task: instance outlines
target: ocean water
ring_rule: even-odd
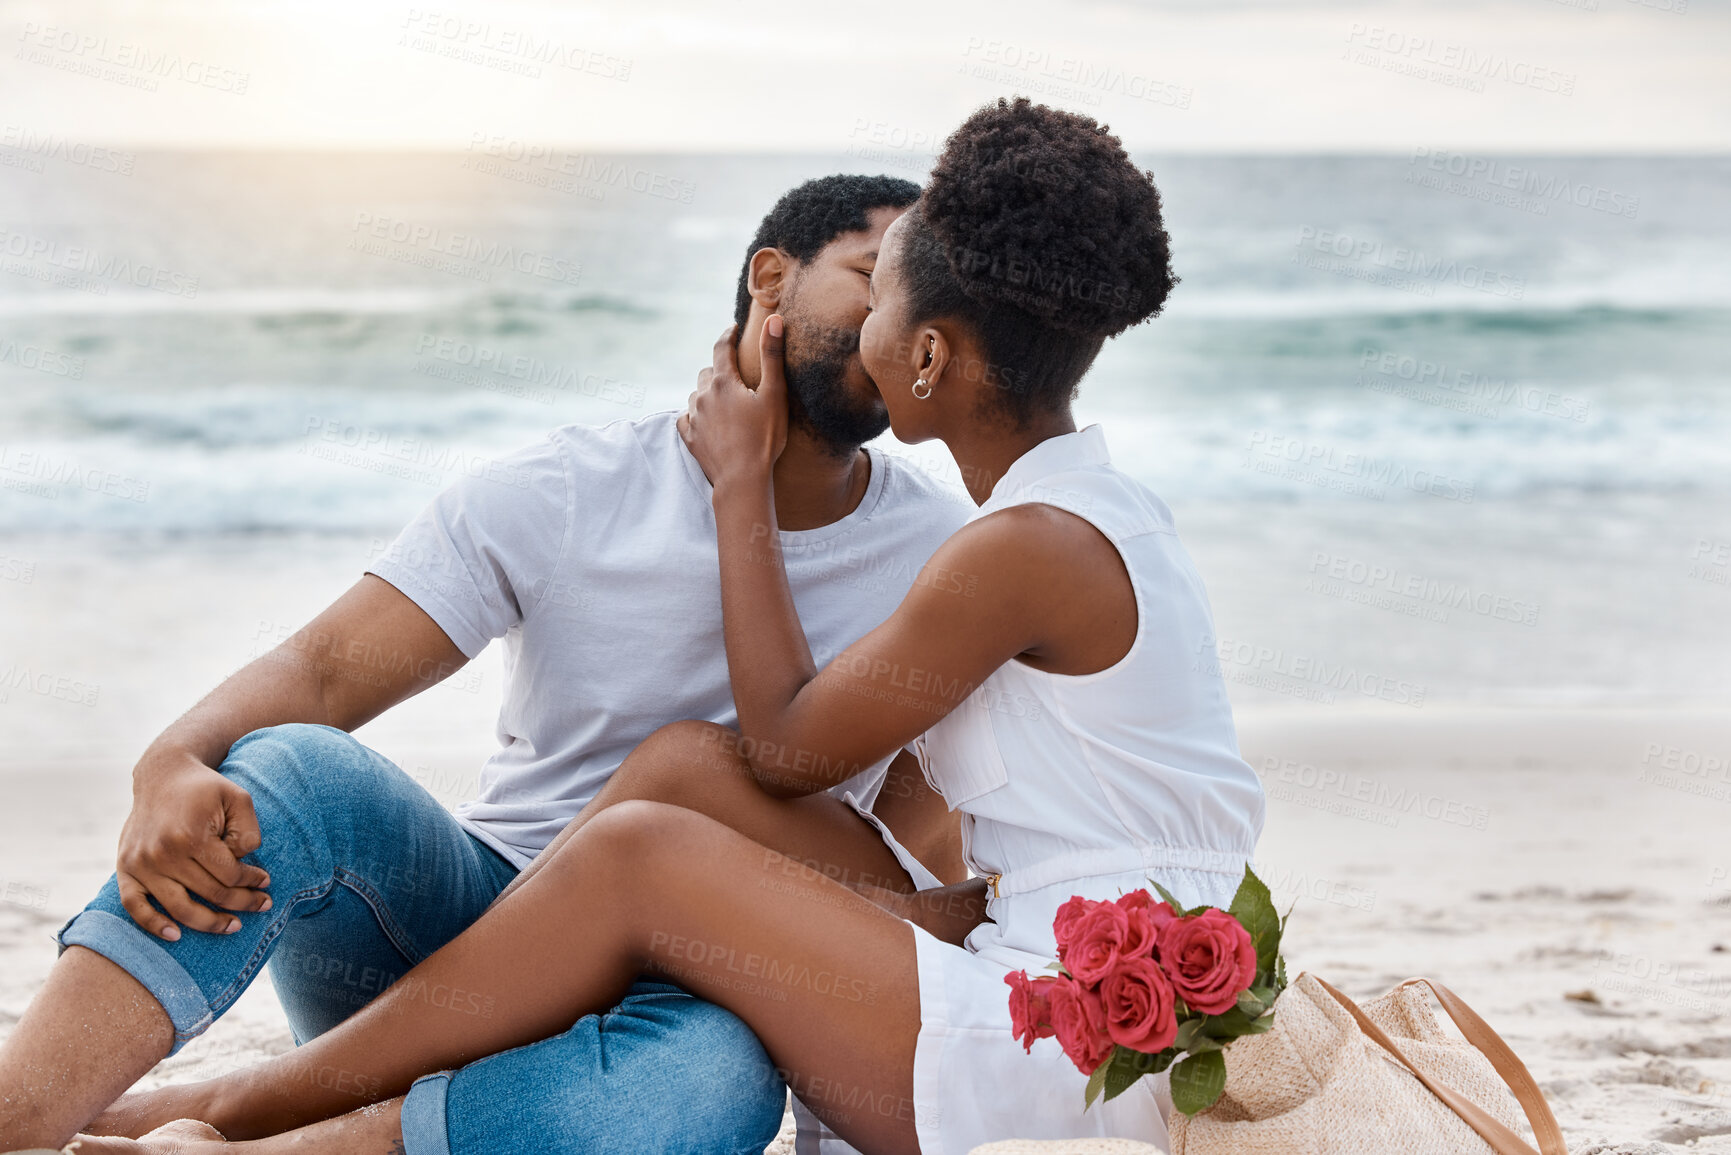
[[[1244,702],[1266,707],[1411,709],[1442,701],[1725,701],[1731,677],[1731,159],[1482,157],[1436,151],[1398,157],[1141,158],[1160,181],[1181,282],[1164,316],[1111,343],[1082,389],[1078,417],[1104,423],[1118,461],[1171,503],[1215,598],[1221,638],[1212,653]],[[321,538],[385,539],[444,485],[559,423],[613,421],[682,404],[730,312],[742,251],[758,218],[789,184],[829,171],[885,171],[918,178],[930,158],[904,152],[822,157],[489,156],[484,150],[449,154],[142,153],[80,158],[0,150],[0,545],[51,538],[105,551],[194,549],[209,539],[306,550]],[[941,476],[954,468],[931,446],[908,451]]]

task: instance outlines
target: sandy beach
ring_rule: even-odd
[[[1281,899],[1296,903],[1287,941],[1291,965],[1315,970],[1354,995],[1371,995],[1412,974],[1449,983],[1503,1033],[1541,1080],[1576,1153],[1731,1152],[1731,859],[1723,833],[1731,816],[1731,715],[1700,708],[1521,709],[1432,703],[1421,709],[1240,707],[1243,755],[1262,773],[1271,804],[1258,866]],[[12,690],[0,714],[0,1034],[10,1030],[53,960],[52,932],[84,903],[112,868],[113,844],[129,802],[128,770],[139,749],[175,712],[341,591],[365,561],[367,541],[299,550],[104,551],[37,544],[33,581],[6,586],[5,623],[8,660],[71,678],[96,693],[77,699]],[[492,653],[458,678],[363,729],[362,737],[403,765],[448,806],[466,797],[489,746],[500,675]],[[207,1034],[150,1074],[150,1084],[208,1076],[289,1048],[291,1039],[266,977]]]

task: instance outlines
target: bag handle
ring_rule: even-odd
[[[1351,1000],[1319,977],[1317,983],[1351,1014],[1363,1032],[1403,1065],[1426,1087],[1479,1134],[1498,1155],[1569,1155],[1558,1124],[1528,1070],[1495,1031],[1445,986],[1428,979],[1410,979],[1400,987],[1421,983],[1429,987],[1470,1044],[1483,1053],[1508,1086],[1525,1113],[1539,1143],[1539,1152],[1480,1106],[1450,1088],[1431,1079],[1405,1056],[1392,1039]]]
[[[1528,1119],[1544,1155],[1567,1155],[1567,1149],[1559,1126],[1536,1082],[1524,1064],[1500,1036],[1462,1000],[1449,989],[1433,979],[1410,979],[1401,986],[1423,983],[1430,990],[1465,1037],[1492,1063],[1493,1067],[1509,1086]]]

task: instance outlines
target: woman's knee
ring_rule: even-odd
[[[702,817],[675,805],[652,800],[629,799],[612,806],[598,814],[586,824],[569,846],[584,846],[590,853],[602,852],[618,855],[628,855],[638,852],[649,852],[675,834],[676,828],[689,819]]]
[[[628,798],[663,802],[708,811],[715,800],[733,793],[756,788],[749,775],[749,767],[738,753],[739,735],[727,727],[700,721],[681,721],[661,727],[641,743],[615,773],[616,789]]]
[[[651,892],[677,884],[690,867],[694,844],[718,825],[702,814],[669,803],[631,798],[603,810],[588,821],[572,839],[556,851],[548,867],[570,872],[587,887],[606,886],[618,893]]]

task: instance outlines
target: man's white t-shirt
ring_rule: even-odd
[[[459,822],[519,867],[527,865],[590,800],[636,745],[663,724],[690,718],[737,724],[725,653],[711,486],[676,430],[677,411],[595,427],[569,425],[442,492],[369,569],[421,607],[471,660],[495,638],[504,638],[506,686],[497,728],[500,747],[482,769],[478,797],[458,807]],[[972,509],[962,496],[898,458],[871,448],[869,485],[856,510],[829,526],[780,534],[792,594],[815,661],[819,668],[891,615],[937,547],[964,523]],[[838,787],[869,805],[882,781],[887,759]]]

